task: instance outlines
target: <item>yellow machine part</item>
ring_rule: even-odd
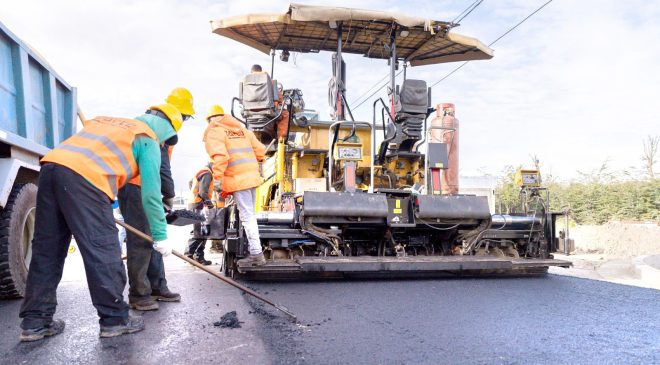
[[[289,148],[290,152],[285,152],[287,148],[282,138],[277,143],[277,148],[266,160],[263,165],[263,174],[264,180],[257,190],[257,211],[279,211],[282,207],[282,203],[278,200],[282,193],[295,193],[296,179],[326,179],[323,173],[325,167],[324,163],[329,147],[329,125],[314,125],[306,127],[299,127],[292,125],[290,132],[295,134],[293,149]],[[389,188],[391,179],[393,188],[399,188],[413,185],[422,181],[424,177],[419,160],[403,158],[389,160],[384,166],[376,166],[376,187]],[[362,146],[362,159],[357,162],[356,176],[361,177],[363,183],[357,185],[359,189],[367,189],[369,184],[371,157],[371,132],[368,128],[358,127],[355,132]],[[338,142],[348,136],[351,131],[350,124],[340,128]],[[384,176],[378,177],[379,172],[387,172],[390,178]],[[335,161],[335,166],[343,166],[343,161]]]
[[[522,187],[541,187],[541,178],[540,171],[535,169],[518,169],[515,174],[515,182],[517,186]]]

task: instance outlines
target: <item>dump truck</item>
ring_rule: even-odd
[[[76,89],[63,80],[40,55],[9,30],[4,24],[0,23],[0,298],[20,297],[24,295],[31,254],[32,239],[34,232],[39,161],[48,151],[75,132],[76,104]]]
[[[248,255],[247,242],[235,205],[225,207],[226,218],[222,219],[224,244],[223,272],[227,275],[255,279],[380,276],[415,276],[495,274],[537,274],[546,272],[549,266],[569,266],[569,262],[552,259],[552,253],[556,248],[553,216],[548,207],[548,196],[541,186],[539,172],[527,171],[521,175],[521,208],[516,215],[492,215],[485,197],[456,194],[442,194],[441,177],[448,164],[448,144],[429,141],[429,133],[443,126],[428,125],[427,118],[434,112],[431,91],[425,80],[408,78],[407,68],[443,63],[491,59],[495,52],[480,41],[454,32],[458,24],[381,11],[292,4],[282,13],[245,15],[211,21],[212,32],[272,56],[270,72],[250,73],[239,83],[238,94],[232,101],[231,112],[267,146],[267,157],[263,165],[263,180],[256,193],[259,231],[267,263],[259,266],[241,265],[237,260]],[[331,52],[332,77],[328,85],[328,100],[332,110],[331,121],[311,120],[306,117],[303,89],[320,85],[302,85],[298,88],[286,89],[274,77],[276,53],[282,62],[287,62],[291,53],[317,53],[323,51]],[[389,63],[388,99],[378,98],[371,105],[372,120],[355,120],[347,99],[346,63],[341,55],[349,53]]]

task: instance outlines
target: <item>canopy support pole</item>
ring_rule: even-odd
[[[337,32],[337,41],[336,64],[336,76],[337,97],[336,104],[336,112],[337,120],[341,121],[345,120],[343,111],[343,107],[342,92],[343,87],[341,84],[342,76],[342,39],[343,23],[338,21],[336,30]]]
[[[396,27],[393,27],[390,38],[391,38],[390,47],[390,74],[391,110],[391,116],[393,121],[395,116],[396,94],[396,89],[395,91],[396,83],[396,66],[397,62],[396,47]]]
[[[274,68],[275,56],[276,52],[275,49],[272,49],[271,52],[271,72],[270,76],[272,80],[274,77]]]

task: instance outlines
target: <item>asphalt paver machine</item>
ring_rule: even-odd
[[[240,84],[238,96],[232,103],[232,114],[245,123],[267,147],[267,158],[263,165],[263,181],[257,189],[257,209],[260,235],[268,263],[262,266],[240,266],[236,261],[248,254],[246,241],[236,209],[230,204],[226,209],[223,271],[226,275],[267,280],[294,276],[311,277],[410,276],[544,273],[549,266],[568,266],[568,262],[553,259],[551,253],[555,248],[552,218],[546,208],[517,215],[491,215],[486,196],[441,194],[440,177],[447,164],[447,146],[442,143],[431,143],[427,137],[433,128],[426,122],[432,111],[431,90],[425,81],[406,78],[396,86],[396,69],[449,62],[491,59],[494,52],[476,39],[454,33],[452,29],[456,24],[379,11],[291,4],[283,14],[253,14],[212,21],[213,32],[274,56],[278,50],[283,61],[293,52],[307,53],[332,52],[333,76],[329,84],[329,100],[333,113],[331,121],[322,121],[305,111],[302,91],[298,89],[283,90],[266,72],[247,75]],[[382,60],[389,64],[390,76],[388,100],[378,99],[371,105],[373,118],[369,121],[354,120],[346,98],[346,66],[341,55],[347,53]]]

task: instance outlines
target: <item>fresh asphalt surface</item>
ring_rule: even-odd
[[[64,278],[58,292],[58,317],[67,321],[64,334],[36,343],[18,343],[20,300],[0,301],[0,364],[126,363],[135,364],[231,363],[238,364],[627,364],[660,364],[660,291],[555,275],[534,278],[343,281],[276,283],[248,283],[251,287],[293,311],[299,317],[299,323],[292,323],[272,309],[173,257],[165,259],[171,288],[182,293],[182,303],[162,303],[160,311],[145,313],[147,329],[142,332],[111,339],[99,339],[96,313],[89,299],[86,283],[74,258],[68,260]],[[225,329],[212,326],[224,313],[236,310],[243,328]]]

